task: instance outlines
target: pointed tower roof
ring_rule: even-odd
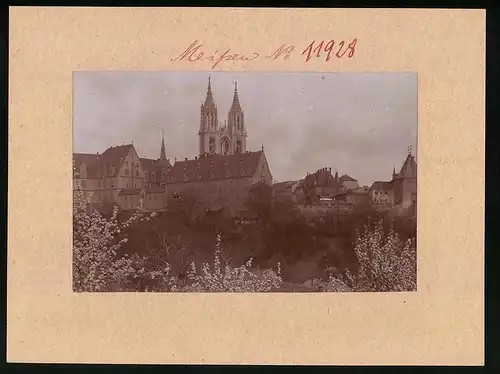
[[[211,88],[211,77],[209,76],[208,82],[208,86],[207,93],[204,105],[206,107],[216,106],[215,105]]]
[[[415,158],[411,153],[411,148],[409,148],[409,152],[405,161],[404,162],[398,175],[399,176],[403,178],[416,178],[417,176],[417,166]]]
[[[238,93],[237,88],[237,82],[235,82],[234,94],[232,104],[230,110],[231,111],[241,111],[241,107],[239,101]]]
[[[164,132],[162,129],[162,140],[161,149],[160,160],[165,161],[167,160],[166,153],[165,145],[164,140]]]

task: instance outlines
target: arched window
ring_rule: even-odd
[[[227,137],[223,137],[221,140],[221,148],[222,154],[226,155],[229,153],[230,149],[230,143],[228,138]]]
[[[237,153],[241,153],[242,151],[242,144],[240,140],[239,139],[236,143],[236,151]]]
[[[214,152],[215,154],[215,139],[214,137],[210,137],[209,142],[209,152],[213,154]]]

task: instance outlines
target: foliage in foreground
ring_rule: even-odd
[[[223,267],[220,261],[222,256],[221,235],[217,236],[214,264],[203,263],[199,270],[194,262],[192,262],[186,279],[177,274],[173,277],[171,263],[185,250],[185,246],[181,246],[174,252],[171,247],[165,248],[166,258],[162,258],[156,253],[150,253],[146,256],[130,256],[118,254],[120,248],[127,242],[126,231],[131,225],[143,220],[150,220],[139,210],[123,223],[118,220],[118,206],[114,207],[111,217],[107,218],[98,211],[89,209],[90,196],[86,198],[82,191],[76,190],[74,198],[73,221],[73,287],[75,292],[100,292],[130,289],[130,285],[139,280],[152,280],[152,286],[145,290],[180,292],[266,292],[280,287],[282,280],[279,265],[276,272],[270,269],[258,273],[251,271],[252,260],[237,268],[231,267],[228,260]],[[158,259],[162,260],[161,266],[153,265],[158,263]]]
[[[113,285],[126,283],[127,279],[136,272],[135,264],[139,261],[134,257],[130,258],[117,256],[117,252],[128,239],[124,237],[120,238],[125,230],[137,221],[150,218],[144,216],[139,210],[124,222],[119,222],[117,217],[118,213],[118,207],[114,207],[113,212],[110,218],[105,217],[97,210],[89,209],[90,194],[87,198],[81,190],[77,190],[74,197],[73,216],[73,289],[78,292],[98,292],[109,291]]]
[[[389,292],[416,291],[417,285],[417,277],[416,248],[414,238],[403,242],[391,228],[385,236],[382,220],[372,224],[365,225],[364,232],[359,233],[355,242],[354,249],[358,262],[358,269],[353,272],[347,270],[343,280],[353,292]],[[338,281],[331,277],[331,282]]]
[[[161,271],[156,271],[151,273],[152,277],[158,279],[163,286],[163,290],[174,292],[268,292],[281,286],[282,282],[281,271],[279,263],[276,272],[271,269],[267,269],[261,272],[251,271],[252,259],[248,260],[244,265],[235,268],[230,265],[228,260],[225,265],[221,264],[222,253],[221,248],[221,237],[219,233],[217,237],[217,242],[214,257],[214,264],[203,263],[199,269],[193,261],[185,281],[171,275],[171,268],[169,264]]]

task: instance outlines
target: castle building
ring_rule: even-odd
[[[339,179],[339,181],[342,187],[345,191],[350,191],[355,190],[359,188],[359,185],[357,180],[348,175],[344,174]]]
[[[233,101],[228,113],[227,121],[219,122],[218,109],[213,97],[210,76],[208,86],[205,102],[201,106],[199,136],[199,155],[202,156],[218,154],[223,155],[229,155],[246,152],[246,139],[247,135],[244,114],[239,101],[237,86],[235,82]]]
[[[405,210],[414,207],[416,203],[417,189],[417,164],[415,158],[411,152],[411,148],[409,148],[407,156],[398,174],[394,167],[391,181],[378,181],[374,182],[370,189],[372,201],[385,208],[395,208],[399,210]]]
[[[199,133],[199,155],[193,159],[175,162],[168,175],[166,183],[167,197],[167,205],[176,210],[176,201],[184,201],[183,210],[188,204],[191,217],[198,217],[209,211],[223,211],[225,215],[235,216],[241,214],[246,208],[246,204],[251,188],[258,183],[263,183],[272,186],[272,175],[264,151],[264,146],[260,151],[251,152],[246,150],[246,139],[247,135],[243,112],[238,97],[237,85],[235,84],[233,100],[228,116],[227,122],[221,125],[218,121],[217,107],[214,103],[210,77],[205,101],[201,107],[201,116]]]
[[[162,132],[162,140],[160,152],[160,156],[158,159],[140,158],[140,162],[142,167],[144,171],[146,184],[145,183],[145,187],[152,189],[164,188],[166,183],[167,175],[172,167],[170,161],[167,157],[166,153],[166,149],[164,141],[164,136]]]
[[[331,168],[326,168],[326,167],[316,171],[315,173],[309,174],[304,178],[303,185],[303,192],[305,200],[305,204],[313,204],[318,203],[320,198],[325,197],[332,198],[341,193],[344,192],[339,180],[338,173],[336,172],[334,177],[331,173]]]
[[[160,157],[156,160],[140,158],[132,144],[110,147],[101,154],[93,154],[77,153],[73,154],[74,166],[74,189],[81,189],[87,194],[92,193],[91,202],[92,206],[101,208],[108,207],[118,204],[120,208],[125,210],[138,208],[142,199],[144,209],[149,210],[158,210],[164,208],[165,200],[164,188],[167,174],[171,167],[166,155],[163,136]]]
[[[170,199],[177,197],[189,200],[188,204],[192,204],[192,214],[199,217],[208,211],[222,210],[226,215],[234,216],[239,214],[246,209],[246,202],[251,188],[257,183],[262,182],[270,186],[272,185],[272,176],[263,150],[255,152],[248,152],[232,155],[219,155],[211,157],[197,157],[192,160],[177,161],[169,173],[167,180],[167,192]]]

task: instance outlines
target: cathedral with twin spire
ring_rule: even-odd
[[[207,93],[204,103],[201,104],[199,134],[199,153],[200,157],[212,155],[229,155],[246,152],[246,139],[247,135],[244,114],[239,101],[237,86],[236,81],[234,84],[234,91],[233,100],[226,120],[219,122],[218,108],[214,99],[211,86],[211,80],[209,76]]]
[[[173,164],[168,160],[163,133],[159,159],[140,158],[133,144],[110,147],[101,154],[74,153],[74,188],[91,194],[92,204],[99,207],[118,203],[123,210],[135,209],[142,203],[146,210],[162,210],[167,207],[169,199],[176,196],[196,196],[197,214],[203,214],[208,210],[223,210],[230,214],[235,214],[243,208],[250,189],[257,184],[262,183],[272,186],[272,176],[263,149],[251,152],[246,150],[246,140],[247,134],[243,111],[239,100],[237,83],[234,84],[233,100],[226,120],[219,122],[218,111],[212,92],[212,83],[209,76],[206,98],[201,107],[199,131],[199,154],[192,159],[175,160]]]

